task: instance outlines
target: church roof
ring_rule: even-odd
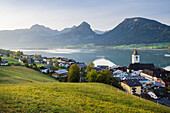
[[[133,55],[139,55],[137,52],[137,50],[135,48]]]
[[[150,63],[152,64],[145,63],[147,64],[140,63],[136,63],[132,64],[132,62],[128,67],[128,69],[135,70],[135,71],[139,70],[150,69],[154,69],[155,68],[154,64]]]

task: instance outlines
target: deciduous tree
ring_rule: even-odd
[[[97,74],[96,70],[91,69],[91,71],[88,71],[86,78],[88,81],[89,82],[96,82]]]
[[[79,82],[80,78],[80,75],[79,66],[75,64],[74,64],[70,67],[68,75],[68,81],[71,82]]]

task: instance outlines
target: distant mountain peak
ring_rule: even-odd
[[[85,25],[90,25],[85,21],[84,21],[80,24]]]
[[[83,21],[78,27],[86,27],[90,28],[90,24],[86,23],[88,22]]]
[[[36,25],[32,25],[30,29],[39,28],[47,28],[43,25],[35,24]]]
[[[153,22],[160,23],[158,21],[154,20],[141,17],[135,17],[131,18],[124,18],[126,19],[122,22],[132,21],[130,22],[144,22],[144,23],[148,22],[152,22],[153,24]]]
[[[83,21],[80,25],[72,29],[71,32],[75,32],[85,34],[92,35],[96,35],[96,33],[91,29],[90,24],[86,23],[88,22]]]
[[[47,32],[51,31],[49,32],[54,31],[48,27],[43,26],[45,25],[34,24],[36,25],[32,25],[30,29],[32,31],[37,31],[35,32],[44,31],[49,31]],[[57,31],[56,29],[55,31]]]

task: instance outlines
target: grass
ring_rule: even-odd
[[[17,60],[13,58],[7,57],[2,57],[2,59],[7,59],[9,64],[14,63],[14,64],[19,63],[22,65],[26,65],[25,64],[20,62]]]
[[[152,102],[147,100],[138,98],[138,97],[128,94],[125,92],[111,86],[103,84],[97,83],[59,83],[53,78],[48,75],[42,73],[35,70],[20,66],[0,66],[0,113],[7,112],[67,112],[71,113],[82,112],[90,113],[97,112],[101,112],[105,113],[106,112],[111,113],[118,112],[116,113],[133,112],[150,113],[152,112],[157,113],[161,112],[166,113],[170,112],[170,108]],[[13,63],[15,62],[11,59],[7,59]]]
[[[37,67],[41,67],[47,65],[47,64],[35,63],[37,66]]]
[[[0,66],[0,84],[5,83],[11,84],[16,83],[14,84],[21,83],[30,83],[30,82],[32,83],[37,82],[35,83],[42,82],[56,82],[56,80],[48,75],[42,73],[35,70],[24,67],[18,66]]]
[[[7,57],[2,57],[2,59],[7,59],[9,64],[14,63],[14,64],[19,63],[22,65],[26,65],[25,64],[20,62],[17,60],[13,58]],[[48,64],[35,63],[37,66],[38,67],[44,66]]]
[[[159,113],[166,113],[170,112],[170,108],[152,102],[147,100],[136,97],[119,90],[119,89],[113,87],[108,85],[97,83],[36,83],[38,84],[32,83],[33,84],[28,83],[30,84],[11,84],[13,85],[7,84],[9,85],[1,84],[0,87],[0,111],[3,112],[63,112],[74,113],[78,112],[87,113],[100,112],[115,113],[113,112],[120,113],[130,112],[135,113],[152,113],[150,112]]]

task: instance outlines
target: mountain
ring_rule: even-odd
[[[33,25],[30,29],[24,29],[10,30],[6,30],[0,31],[0,39],[1,39],[0,43],[0,47],[2,48],[7,47],[5,48],[16,47],[33,47],[40,46],[44,46],[48,45],[45,43],[50,40],[49,39],[51,40],[50,37],[58,34],[59,32],[60,31],[49,29],[51,28],[45,27],[46,26],[35,24],[37,25]],[[47,38],[48,36],[49,38]]]
[[[147,43],[145,44],[152,43],[157,43],[166,42],[170,42],[170,26],[165,25],[158,22],[157,21],[144,18],[138,17],[134,17],[136,18],[127,18],[121,23],[113,29],[108,32],[107,32],[102,35],[96,36],[95,39],[96,41],[92,42],[95,43],[97,45],[103,45],[110,46],[128,44],[136,44]]]
[[[51,45],[57,46],[55,45],[60,46],[75,45],[82,44],[86,44],[90,43],[97,34],[91,29],[90,25],[86,22],[82,22],[80,25],[71,29],[69,30],[71,31],[55,36],[53,42],[54,43]]]
[[[32,26],[29,30],[31,32],[35,32],[37,35],[37,33],[43,35],[41,34],[49,36],[50,35],[54,35],[59,34],[59,31],[57,30],[53,30],[48,27],[46,27],[42,25],[40,25],[36,24]]]
[[[75,28],[76,28],[75,24],[73,27],[69,28],[65,28],[59,32],[61,33],[60,34],[69,32],[70,31]]]
[[[154,20],[138,17],[134,17],[136,18],[127,18],[117,26],[111,30],[106,32],[102,34],[102,31],[95,30],[93,31],[90,26],[87,22],[83,22],[78,26],[74,26],[70,28],[66,28],[60,31],[51,29],[42,25],[37,25],[39,24],[34,25],[28,29],[6,30],[0,31],[0,48],[5,48],[32,47],[49,47],[62,46],[75,45],[73,46],[87,44],[93,43],[96,46],[110,46],[135,44],[139,44],[143,43],[147,44],[151,43],[155,43],[170,42],[170,26],[161,23]]]

